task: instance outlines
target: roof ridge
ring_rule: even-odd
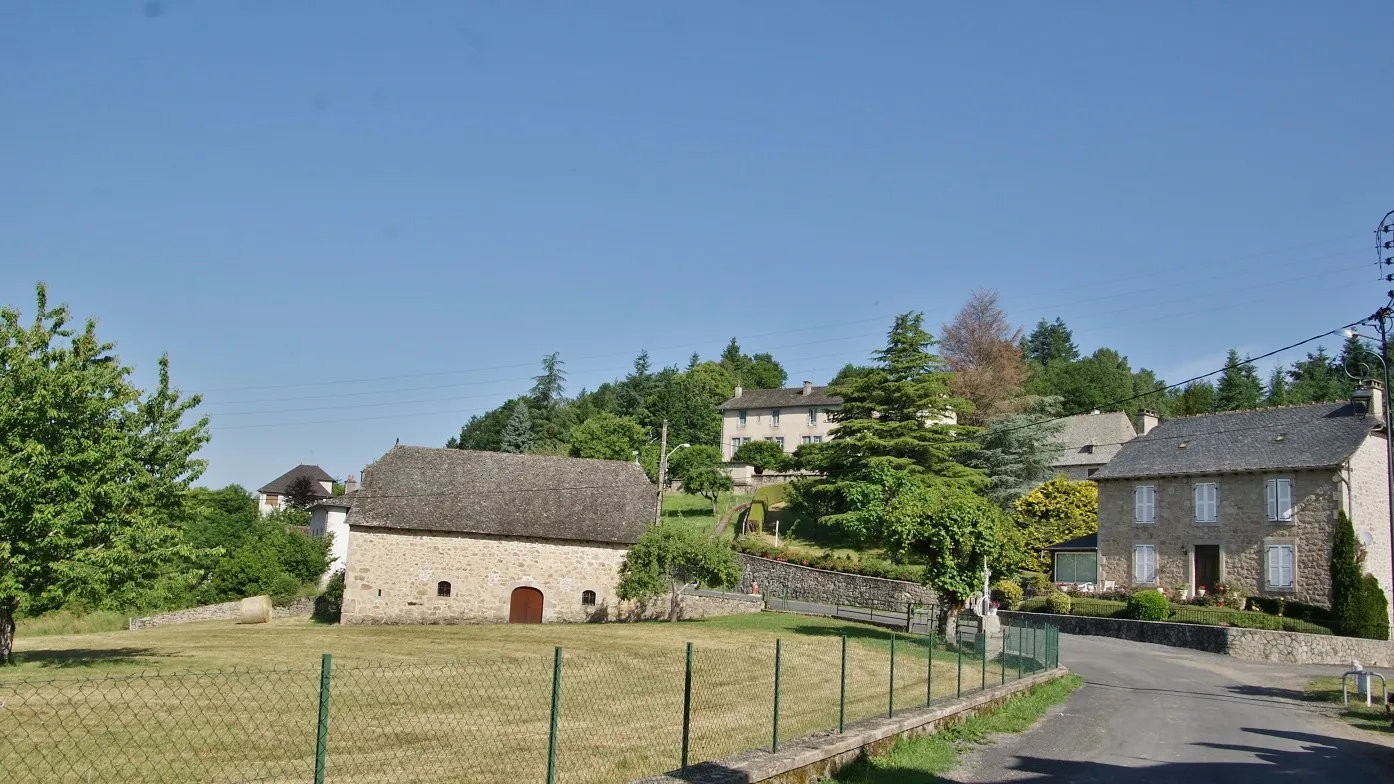
[[[1348,405],[1350,401],[1342,400],[1279,405],[1280,406],[1264,406],[1257,408],[1240,409],[1229,411],[1215,411],[1196,414],[1176,415],[1168,416],[1160,419],[1158,426],[1171,421],[1196,419],[1204,417],[1213,417],[1229,415],[1309,408],[1321,406],[1341,406]]]

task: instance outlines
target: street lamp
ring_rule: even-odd
[[[1391,417],[1390,382],[1390,371],[1387,354],[1388,346],[1384,319],[1380,317],[1379,324],[1380,338],[1365,335],[1350,328],[1342,330],[1346,338],[1357,338],[1369,341],[1377,341],[1380,349],[1378,353],[1373,355],[1381,362],[1383,375],[1382,412],[1386,433],[1386,453],[1390,534],[1391,538],[1391,580],[1394,580],[1394,428],[1390,428],[1394,423]]]

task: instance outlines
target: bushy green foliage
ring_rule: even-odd
[[[1052,566],[1049,554],[1040,555],[1044,548],[1098,531],[1098,489],[1096,483],[1085,481],[1072,481],[1064,476],[1056,476],[1017,499],[1013,505],[1017,522],[1022,531],[1025,547],[1033,569],[1048,573]]]
[[[992,590],[992,597],[1002,609],[1012,610],[1019,606],[1024,598],[1024,591],[1018,582],[1013,579],[1001,579],[994,584]]]
[[[1259,407],[1263,403],[1264,395],[1263,385],[1252,362],[1247,357],[1241,360],[1238,350],[1229,349],[1224,370],[1216,387],[1215,410],[1220,411],[1232,411],[1254,409]]]
[[[620,599],[640,599],[671,593],[670,620],[677,620],[678,594],[684,584],[694,583],[710,587],[734,586],[741,578],[741,570],[732,550],[723,543],[684,526],[665,523],[647,530],[627,552],[620,570],[620,578],[616,592]]]
[[[907,483],[884,504],[882,537],[892,554],[917,554],[925,562],[925,580],[952,607],[981,587],[984,561],[995,574],[1015,574],[1022,565],[1021,540],[1016,528],[995,505],[980,496],[951,485],[929,485],[919,479]]]
[[[187,488],[204,470],[206,464],[193,456],[208,440],[207,419],[194,416],[199,397],[184,397],[171,384],[167,357],[158,359],[156,388],[147,394],[130,383],[131,370],[114,353],[114,346],[97,338],[95,320],[76,330],[67,306],[49,307],[46,287],[37,286],[34,319],[25,326],[17,309],[0,308],[0,664],[9,660],[16,613],[37,614],[75,603],[94,608],[147,607],[187,593],[196,575],[187,563],[199,555],[183,538],[175,523],[184,517]]]
[[[1060,414],[1059,398],[1040,398],[1029,412],[1010,415],[989,422],[978,440],[980,446],[964,457],[967,464],[984,472],[989,479],[984,494],[1008,511],[1014,502],[1032,488],[1050,477],[1053,465],[1063,449],[1057,439],[1064,425],[1050,418]]]
[[[330,577],[315,603],[313,616],[316,621],[327,623],[338,623],[341,617],[345,578],[343,570],[338,570]]]
[[[793,460],[777,442],[761,440],[743,444],[732,454],[732,462],[744,463],[752,466],[758,475],[767,470],[777,472],[787,470],[792,467]]]
[[[1362,595],[1359,626],[1355,635],[1367,639],[1388,640],[1390,628],[1388,612],[1389,608],[1388,601],[1376,578],[1372,575],[1367,574],[1362,577]]]
[[[827,551],[814,556],[793,553],[783,548],[777,548],[765,543],[739,539],[732,542],[732,547],[739,552],[788,563],[856,575],[914,582],[921,582],[921,571],[911,566],[892,563],[883,559],[864,555],[857,557],[836,555]]]
[[[1061,591],[1054,591],[1046,596],[1045,605],[1047,611],[1053,614],[1067,615],[1071,613],[1072,607],[1072,600],[1069,595]]]
[[[526,453],[532,451],[535,439],[535,435],[528,407],[524,401],[518,400],[513,404],[508,417],[507,422],[499,436],[499,451],[510,453]]]
[[[571,430],[570,447],[572,456],[587,458],[624,461],[634,460],[634,453],[643,446],[647,438],[647,434],[643,427],[633,419],[602,411]]]
[[[1362,590],[1362,571],[1359,559],[1359,546],[1352,523],[1344,511],[1340,511],[1337,515],[1330,561],[1330,575],[1332,591],[1332,627],[1337,635],[1354,636],[1362,624],[1364,614]]]
[[[767,505],[758,499],[751,502],[746,513],[744,531],[754,533],[763,531],[767,512]]]
[[[1143,590],[1130,595],[1127,604],[1128,617],[1135,620],[1166,621],[1170,615],[1170,604],[1164,595],[1157,591],[1149,590]]]
[[[291,507],[279,508],[264,518],[257,514],[255,503],[247,499],[245,504],[234,497],[241,488],[231,486],[218,491],[204,491],[193,495],[193,521],[187,535],[210,551],[223,553],[222,557],[201,559],[195,563],[204,572],[204,580],[194,593],[196,603],[214,603],[263,594],[282,598],[295,594],[301,586],[316,582],[328,567],[330,537],[311,537],[302,531],[309,523],[309,512]]]
[[[1045,573],[1027,570],[1022,572],[1022,576],[1028,580],[1033,596],[1041,597],[1047,595],[1053,591],[1054,587],[1049,574]]]

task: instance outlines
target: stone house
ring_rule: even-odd
[[[1098,568],[1103,587],[1183,589],[1191,593],[1223,583],[1251,596],[1284,597],[1311,604],[1330,607],[1329,561],[1337,512],[1344,511],[1352,521],[1365,554],[1364,569],[1375,575],[1388,595],[1391,585],[1387,430],[1380,418],[1367,411],[1381,411],[1379,390],[1365,389],[1348,403],[1327,403],[1167,419],[1127,444],[1092,477],[1099,485]]]
[[[627,462],[405,446],[396,446],[363,471],[362,483],[345,518],[348,530],[342,622],[348,624],[502,622],[525,623],[608,620],[620,613],[615,593],[619,569],[627,549],[652,521],[656,490],[638,465]]]
[[[829,417],[830,413],[839,409],[842,402],[841,398],[827,394],[825,386],[815,386],[806,380],[801,387],[778,389],[759,389],[745,390],[737,385],[733,397],[721,405],[722,422],[721,439],[723,459],[729,460],[740,445],[757,440],[775,441],[787,453],[792,454],[799,445],[807,443],[820,443],[829,437],[834,424]]]
[[[1065,475],[1074,481],[1091,479],[1124,445],[1139,434],[1147,432],[1159,422],[1155,413],[1144,411],[1139,414],[1139,428],[1135,429],[1126,412],[1101,412],[1097,410],[1091,413],[1066,417],[1060,420],[1061,430],[1054,440],[1060,451],[1052,465],[1053,473]]]
[[[309,507],[310,515],[308,530],[309,535],[317,537],[330,536],[330,566],[319,582],[322,588],[335,572],[343,570],[346,564],[349,532],[347,522],[347,517],[357,493],[357,483],[354,475],[349,475],[344,482],[344,494],[321,500]]]
[[[278,508],[293,482],[303,476],[308,476],[320,492],[317,497],[326,498],[332,495],[334,479],[323,469],[317,465],[301,464],[273,480],[258,490],[257,504],[259,514],[264,516]]]

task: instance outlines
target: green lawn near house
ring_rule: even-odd
[[[1210,607],[1171,603],[1169,622],[1202,625],[1224,626],[1317,634],[1332,634],[1330,629],[1305,620],[1272,615],[1254,610],[1243,610],[1221,607]],[[1072,599],[1071,615],[1086,617],[1115,618],[1127,618],[1127,602],[1076,597]],[[1046,597],[1038,596],[1025,601],[1018,607],[1019,611],[1046,613]]]
[[[707,534],[714,534],[719,517],[713,515],[711,501],[701,496],[672,492],[664,494],[662,516],[663,522],[671,522],[692,528]],[[740,526],[736,515],[731,515],[732,510],[751,501],[752,495],[732,493],[722,493],[718,502],[718,508],[721,519],[730,516],[731,521],[723,533],[723,537],[731,538]]]
[[[1364,730],[1394,736],[1393,716],[1386,712],[1383,697],[1379,692],[1380,682],[1377,678],[1373,680],[1375,691],[1370,708],[1364,704],[1364,697],[1356,692],[1356,679],[1352,677],[1346,681],[1350,690],[1348,704],[1342,706],[1342,683],[1340,677],[1314,679],[1305,689],[1305,697],[1314,702],[1322,703],[1332,709],[1338,717],[1350,724]]]
[[[18,667],[0,670],[0,767],[17,781],[304,781],[312,779],[322,652],[333,654],[329,695],[328,779],[360,782],[433,781],[539,781],[544,779],[555,646],[563,648],[559,698],[558,781],[624,782],[672,769],[679,763],[686,642],[693,643],[692,760],[715,759],[770,743],[776,640],[781,664],[780,738],[786,740],[837,725],[842,636],[847,635],[847,721],[886,712],[891,694],[890,631],[859,624],[791,614],[763,613],[681,623],[416,626],[377,627],[322,625],[298,618],[254,626],[215,621],[127,632],[18,637]],[[957,654],[902,636],[896,640],[895,699],[900,710],[923,704],[928,690],[945,697],[959,688]],[[966,655],[963,666],[965,692],[1002,679],[1000,664]]]

